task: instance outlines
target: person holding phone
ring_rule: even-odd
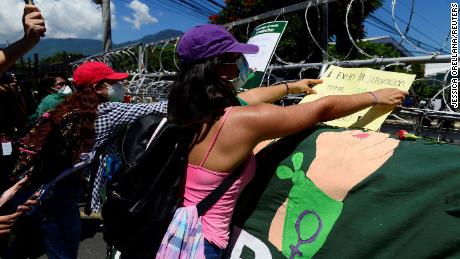
[[[34,47],[40,40],[41,35],[46,31],[45,22],[38,7],[33,5],[25,4],[22,20],[24,31],[24,37],[16,42],[3,49],[0,49],[0,76],[4,74],[18,59]],[[31,210],[34,205],[35,207],[38,203],[37,199],[31,198],[22,205],[18,206],[15,212],[6,215],[0,213],[0,240],[8,236],[14,224],[18,218],[26,212]],[[11,200],[16,193],[27,183],[28,178],[23,178],[4,191],[0,189],[0,210],[6,203]],[[7,120],[4,116],[10,116],[5,113],[0,113],[0,121],[3,127],[0,127],[0,133],[2,140],[8,139],[7,132],[3,132],[12,125],[5,125]],[[4,156],[2,151],[0,162],[0,173],[5,174],[9,168],[8,163],[8,156]],[[10,106],[8,102],[0,101],[0,111],[10,111],[16,108]],[[9,99],[9,93],[4,87],[0,86],[0,100]]]
[[[38,7],[34,5],[26,4],[24,8],[23,20],[24,37],[0,51],[0,74],[2,74],[8,69],[21,57],[34,47],[39,42],[41,37],[46,31],[45,21]]]

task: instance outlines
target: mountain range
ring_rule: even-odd
[[[102,41],[98,40],[90,39],[80,39],[76,38],[62,39],[49,39],[43,38],[37,46],[32,49],[24,58],[33,57],[34,53],[39,53],[39,60],[53,55],[58,52],[66,51],[68,53],[78,53],[82,54],[86,56],[95,54],[101,52],[103,47]],[[131,41],[125,42],[118,44],[113,44],[113,49],[129,45],[139,42],[144,44],[180,36],[184,33],[180,31],[168,29],[159,32],[155,34],[147,35],[140,39],[136,41]],[[1,48],[6,46],[0,46]]]

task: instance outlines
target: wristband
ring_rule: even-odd
[[[283,82],[286,86],[286,95],[290,94],[289,93],[289,87],[287,82]]]
[[[367,92],[373,97],[374,101],[374,102],[372,106],[373,106],[377,105],[378,101],[378,99],[374,93],[370,92]]]

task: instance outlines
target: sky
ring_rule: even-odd
[[[132,40],[136,40],[146,35],[151,34],[167,29],[174,29],[184,31],[207,21],[206,15],[201,17],[188,15],[177,8],[171,7],[170,0],[112,0],[111,4],[112,16],[112,35],[114,43],[119,43]],[[81,38],[102,39],[101,8],[91,0],[70,1],[66,0],[35,0],[36,4],[41,8],[45,17],[48,31],[46,38]],[[449,32],[450,3],[456,0],[415,0],[414,13],[408,35],[437,49],[441,48],[446,36]],[[13,42],[21,37],[22,33],[21,19],[23,4],[23,0],[1,0],[0,17],[0,44]],[[380,20],[394,27],[391,17],[391,6],[392,0],[384,0],[384,7],[374,13],[376,18],[366,20],[365,27],[368,37],[391,35],[399,42],[400,36],[392,34],[375,26]],[[411,0],[398,0],[396,7],[396,16],[406,22],[398,21],[397,23],[401,31],[405,31],[410,14]],[[424,50],[434,51],[423,45],[421,50],[417,50],[406,43],[405,46],[416,55],[422,55]],[[206,4],[208,8],[217,12],[219,9],[205,0],[197,1]],[[224,0],[214,0],[218,3],[224,5]],[[449,51],[449,44],[444,50]],[[187,2],[196,2],[196,0]]]
[[[450,32],[450,2],[458,2],[454,0],[414,0],[414,13],[412,17],[411,26],[408,31],[408,35],[429,45],[438,49],[442,47],[445,41],[446,37]],[[397,21],[397,25],[403,33],[407,26],[411,11],[411,0],[397,0],[395,7],[395,16],[402,19]],[[376,26],[375,20],[368,18],[365,24],[365,27],[368,37],[372,37],[386,35],[392,35],[398,42],[402,37],[387,32]],[[392,9],[392,0],[385,0],[383,7],[377,10],[374,14],[375,17],[393,26],[393,22],[391,13]],[[421,51],[414,48],[407,44],[404,44],[407,49],[413,52],[414,55],[422,55]],[[450,53],[450,44],[448,43],[443,50]],[[435,51],[423,45],[422,50]]]

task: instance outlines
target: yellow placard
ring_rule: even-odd
[[[305,97],[301,102],[302,103],[314,101],[322,97],[330,95],[346,95],[363,93],[385,88],[396,88],[402,90],[408,91],[415,78],[415,75],[377,70],[369,68],[343,68],[331,65],[321,78],[323,83],[314,87],[317,93]],[[331,126],[351,128],[363,128],[376,131],[380,128],[384,121],[391,112],[393,108],[382,106],[375,106],[342,118],[327,122],[325,123]]]

